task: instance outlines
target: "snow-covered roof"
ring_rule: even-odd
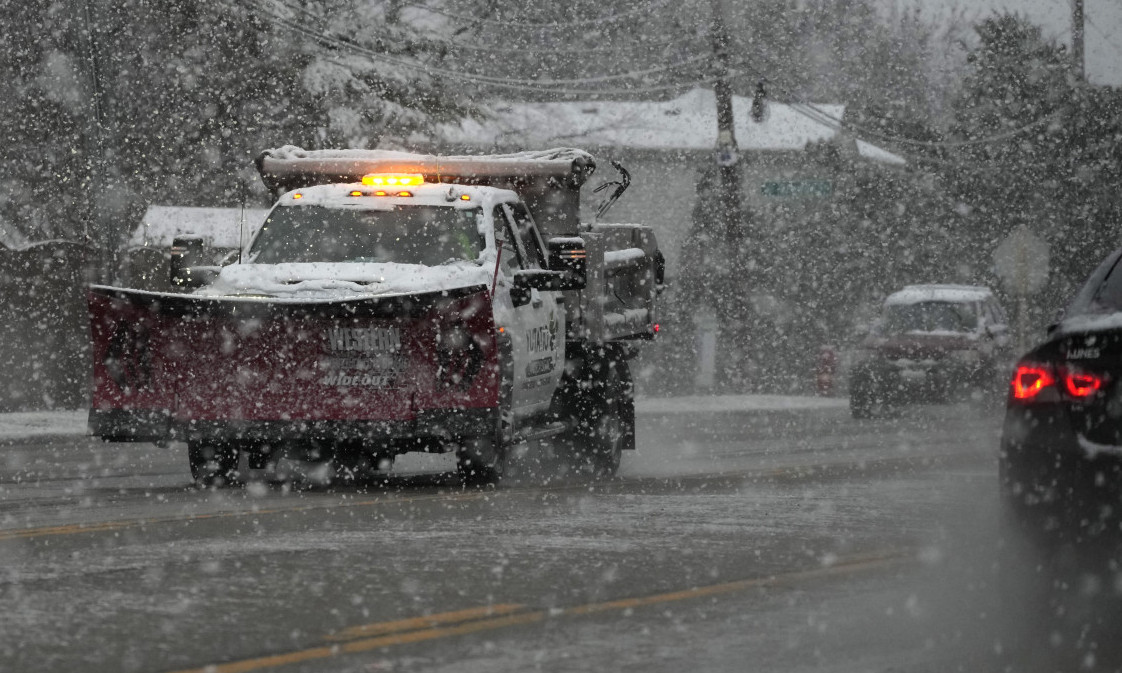
[[[219,248],[239,248],[243,239],[241,227],[243,208],[184,207],[178,206],[149,206],[141,222],[133,232],[127,244],[129,248],[150,247],[164,248],[171,245],[175,237],[185,235],[197,235],[203,237],[209,246]],[[244,239],[248,240],[264,222],[269,209],[253,208],[244,208],[245,226]]]
[[[982,286],[958,285],[935,285],[912,285],[890,295],[885,300],[885,305],[898,305],[932,301],[961,302],[979,301],[992,297],[992,292],[989,288]]]
[[[541,147],[561,144],[665,150],[708,150],[716,147],[718,131],[715,94],[712,90],[696,88],[670,101],[621,101],[514,103],[494,106],[494,118],[479,121],[471,120],[441,126],[440,139],[452,144],[471,146],[510,146]],[[809,144],[833,139],[838,133],[838,128],[813,119],[785,104],[768,101],[768,113],[760,123],[750,117],[751,98],[733,96],[734,132],[738,146],[745,151],[800,151]],[[903,158],[863,141],[856,141],[860,156],[877,161],[895,164],[906,163]],[[845,105],[818,104],[814,107],[822,114],[838,119],[844,115]]]

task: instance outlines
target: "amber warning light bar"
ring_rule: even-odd
[[[362,184],[366,186],[383,187],[397,187],[418,186],[424,184],[424,179],[422,175],[418,174],[367,174],[362,177]]]

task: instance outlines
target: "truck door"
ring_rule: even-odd
[[[531,290],[530,302],[514,308],[515,323],[510,326],[514,364],[513,389],[513,403],[515,414],[522,416],[547,410],[560,378],[564,364],[565,312],[558,300],[559,293]],[[513,281],[513,272],[518,269],[541,269],[544,264],[544,252],[531,220],[519,218],[521,212],[527,219],[529,215],[520,203],[515,207],[505,204],[496,207],[494,211],[496,241],[502,243],[504,263],[500,264],[500,273],[504,274],[508,288]]]

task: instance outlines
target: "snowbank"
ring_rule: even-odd
[[[0,413],[0,438],[14,438],[53,435],[87,435],[88,410],[78,410]]]
[[[661,414],[719,412],[728,412],[806,411],[842,408],[848,408],[848,398],[768,395],[756,394],[747,395],[704,396],[700,395],[668,398],[641,398],[636,400],[636,409],[638,413]]]
[[[847,398],[827,398],[771,395],[729,395],[725,396],[692,396],[669,398],[641,398],[636,400],[636,410],[642,414],[669,414],[719,412],[811,411],[847,408]],[[87,410],[0,413],[0,440],[26,437],[67,435],[82,436],[87,434]]]

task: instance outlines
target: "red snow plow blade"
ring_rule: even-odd
[[[498,342],[486,287],[399,296],[323,302],[298,302],[248,298],[208,298],[94,286],[89,293],[93,365],[93,389],[89,423],[92,435],[115,441],[214,438],[272,441],[319,436],[328,439],[455,437],[488,434],[497,426],[499,396]]]

